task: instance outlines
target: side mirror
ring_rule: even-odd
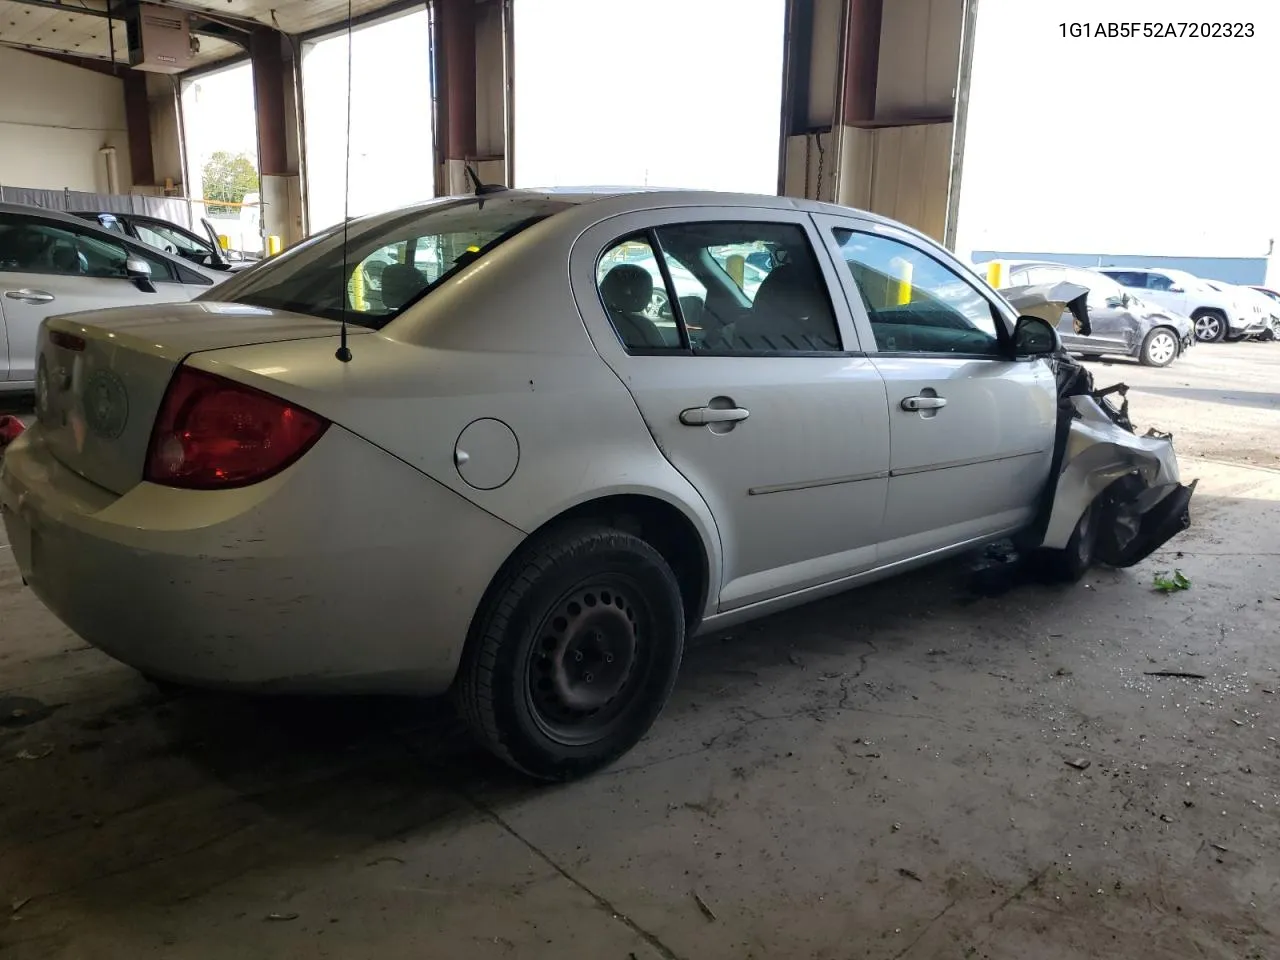
[[[1123,296],[1112,296],[1105,299],[1105,304],[1108,308],[1115,309],[1121,308],[1127,305],[1127,297]]]
[[[155,293],[156,289],[151,279],[152,275],[150,266],[146,261],[139,258],[129,257],[125,263],[126,276],[142,291],[148,293]]]
[[[1038,317],[1023,315],[1018,318],[1013,337],[1014,351],[1017,356],[1036,357],[1051,355],[1059,351],[1060,342],[1054,327],[1045,320]]]

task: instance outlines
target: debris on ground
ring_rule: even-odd
[[[18,417],[10,415],[0,415],[0,451],[25,431],[25,426]]]
[[[1153,579],[1154,589],[1159,592],[1168,593],[1189,589],[1191,582],[1180,569],[1175,569],[1171,574],[1167,571],[1159,571],[1154,574]]]
[[[1077,758],[1075,759],[1069,759],[1065,761],[1067,765],[1081,771],[1087,770],[1092,765],[1090,760],[1083,758]]]
[[[796,653],[788,653],[788,661],[793,665],[802,668],[804,667],[804,662]]]
[[[891,827],[891,832],[899,832],[901,829],[901,823],[894,822]]]
[[[1177,678],[1201,680],[1207,679],[1206,675],[1196,673],[1172,670],[1162,670],[1158,671],[1147,671],[1143,674],[1147,676]]]
[[[291,921],[299,918],[299,914],[294,912],[272,912],[267,915],[266,919],[269,921]]]
[[[1060,667],[1055,670],[1054,675],[1059,677],[1070,676],[1074,673],[1072,670],[1066,667]]]
[[[18,914],[27,904],[31,902],[32,897],[28,897],[11,901],[11,914]]]
[[[1166,823],[1170,823],[1174,822],[1172,817],[1167,814],[1161,814],[1159,818],[1162,822]]]
[[[708,921],[716,921],[717,917],[705,900],[695,891],[691,891],[692,896],[697,906]]]
[[[1217,843],[1211,843],[1211,847],[1215,850],[1221,852],[1229,852],[1228,848],[1224,846]]]
[[[920,876],[913,871],[907,868],[903,868],[899,867],[897,871],[899,875],[905,878],[913,880],[917,882],[923,882]]]
[[[35,750],[25,748],[16,754],[16,759],[31,761],[43,759],[54,753],[54,746],[47,744]]]

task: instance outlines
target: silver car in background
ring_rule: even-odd
[[[150,675],[175,682],[267,690],[451,694],[476,737],[500,757],[537,778],[568,779],[612,761],[645,734],[673,688],[687,636],[761,616],[1011,536],[1058,577],[1079,578],[1094,560],[1125,566],[1139,561],[1186,525],[1188,500],[1168,438],[1138,437],[1065,353],[1050,323],[1015,311],[951,254],[917,232],[867,213],[790,198],[697,193],[488,191],[360,219],[308,239],[191,303],[134,307],[46,320],[38,348],[37,423],[8,447],[0,471],[0,508],[20,573],[44,604],[87,641]],[[729,251],[750,251],[764,275],[749,296]],[[696,312],[671,283],[678,266],[699,283]],[[663,327],[648,315],[660,285],[674,321]],[[382,264],[378,290],[356,289],[369,260]],[[437,250],[433,276],[417,268],[416,250]],[[659,279],[633,259],[654,259]]]
[[[35,387],[37,338],[41,321],[48,316],[116,306],[191,300],[229,275],[205,268],[74,216],[27,205],[0,203],[0,333],[0,392],[30,391]]]

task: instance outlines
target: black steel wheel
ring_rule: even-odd
[[[683,650],[685,627],[680,587],[663,557],[646,541],[622,531],[601,527],[576,528],[538,539],[508,565],[488,594],[472,629],[454,693],[460,712],[480,741],[508,763],[538,779],[564,780],[587,774],[624,754],[647,732],[671,693]]]

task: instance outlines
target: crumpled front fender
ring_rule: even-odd
[[[1108,512],[1102,524],[1113,526],[1119,521],[1134,524],[1169,496],[1183,489],[1171,440],[1161,435],[1138,436],[1118,425],[1102,409],[1099,401],[1088,395],[1072,396],[1077,415],[1071,422],[1050,512],[1041,547],[1064,549],[1084,511],[1098,501]],[[1131,530],[1122,550],[1118,547],[1110,552],[1126,556],[1132,552],[1128,546],[1137,531]]]

